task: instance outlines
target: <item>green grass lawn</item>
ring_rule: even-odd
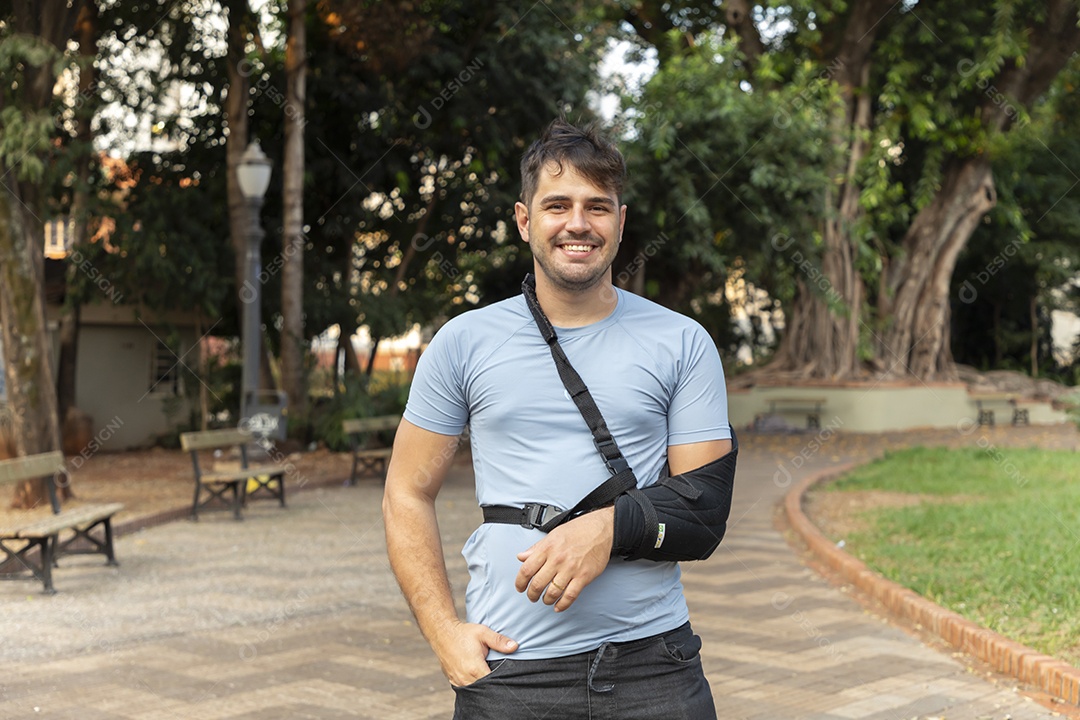
[[[1080,452],[999,449],[991,447],[961,449],[919,448],[893,453],[825,488],[825,492],[879,490],[935,496],[916,506],[868,510],[868,529],[847,536],[845,548],[887,577],[984,626],[1074,665],[1080,665]]]

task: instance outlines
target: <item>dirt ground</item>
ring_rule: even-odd
[[[191,507],[194,478],[190,456],[182,451],[158,448],[114,453],[99,453],[80,463],[78,458],[67,458],[75,499],[64,504],[72,509],[82,503],[121,502],[126,507],[116,516],[115,525],[167,511]],[[740,440],[746,448],[789,458],[809,448],[820,446],[820,453],[835,463],[917,445],[973,446],[979,443],[1001,447],[1012,446],[1070,450],[1080,450],[1080,433],[1074,425],[1051,426],[983,428],[971,435],[933,430],[878,434],[831,433],[763,434],[740,431]],[[829,537],[842,538],[859,527],[860,515],[867,509],[883,505],[912,504],[925,500],[919,496],[875,491],[862,493],[809,493],[809,516]],[[345,482],[351,469],[351,455],[321,449],[285,455],[284,461],[293,465],[286,478],[286,496],[302,486]],[[13,522],[24,523],[35,514],[48,514],[47,506],[30,511],[8,509],[9,497],[0,499],[0,528]],[[369,476],[359,481],[364,483],[381,482]]]
[[[183,451],[155,448],[114,453],[101,452],[80,463],[80,458],[67,458],[74,498],[64,502],[64,508],[74,508],[85,503],[124,503],[124,509],[114,517],[114,525],[180,508],[191,508],[194,486],[191,456]],[[347,481],[351,468],[351,454],[320,450],[293,453],[280,458],[287,467],[286,484],[286,498],[302,486]],[[14,523],[23,523],[37,515],[51,512],[47,506],[30,511],[9,509],[10,498],[5,497],[0,508],[0,527]],[[381,482],[377,478],[366,477],[358,482]]]

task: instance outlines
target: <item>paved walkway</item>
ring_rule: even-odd
[[[379,506],[382,488],[371,483],[356,488],[326,488],[293,495],[286,511],[265,500],[253,504],[240,524],[220,513],[196,523],[181,521],[117,539],[120,569],[104,568],[91,558],[68,558],[54,576],[61,594],[47,598],[33,582],[0,583],[0,718],[150,719],[450,718],[453,696],[407,610],[387,566]],[[993,684],[966,670],[960,663],[883,622],[801,564],[773,524],[774,507],[788,485],[781,464],[793,476],[851,458],[815,451],[797,472],[791,459],[811,440],[791,440],[786,458],[772,444],[744,439],[731,528],[722,548],[706,563],[685,566],[685,581],[694,624],[704,639],[704,661],[722,718],[865,718],[895,720],[915,718],[1024,720],[1055,717],[1050,711],[1015,691],[1008,683]],[[468,469],[457,469],[438,501],[443,535],[455,589],[463,592],[466,572],[458,550],[478,520]]]

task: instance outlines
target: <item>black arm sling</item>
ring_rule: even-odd
[[[722,457],[697,469],[672,477],[663,472],[657,483],[644,489],[637,489],[637,479],[621,452],[591,394],[560,346],[554,329],[540,307],[535,294],[535,279],[529,273],[522,284],[522,292],[539,329],[550,350],[561,380],[588,426],[598,451],[612,476],[567,510],[538,503],[526,503],[523,507],[501,506],[483,506],[484,522],[514,524],[549,532],[570,519],[611,504],[615,505],[615,527],[613,553],[631,560],[642,559],[662,561],[701,560],[712,554],[724,535],[729,514],[738,449],[737,438],[732,430],[732,449]]]

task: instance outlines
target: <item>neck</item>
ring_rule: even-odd
[[[599,282],[591,288],[579,291],[565,289],[550,282],[542,272],[535,272],[537,299],[546,316],[553,326],[565,328],[583,327],[603,320],[613,312],[617,304],[617,295],[611,281],[610,272]]]

